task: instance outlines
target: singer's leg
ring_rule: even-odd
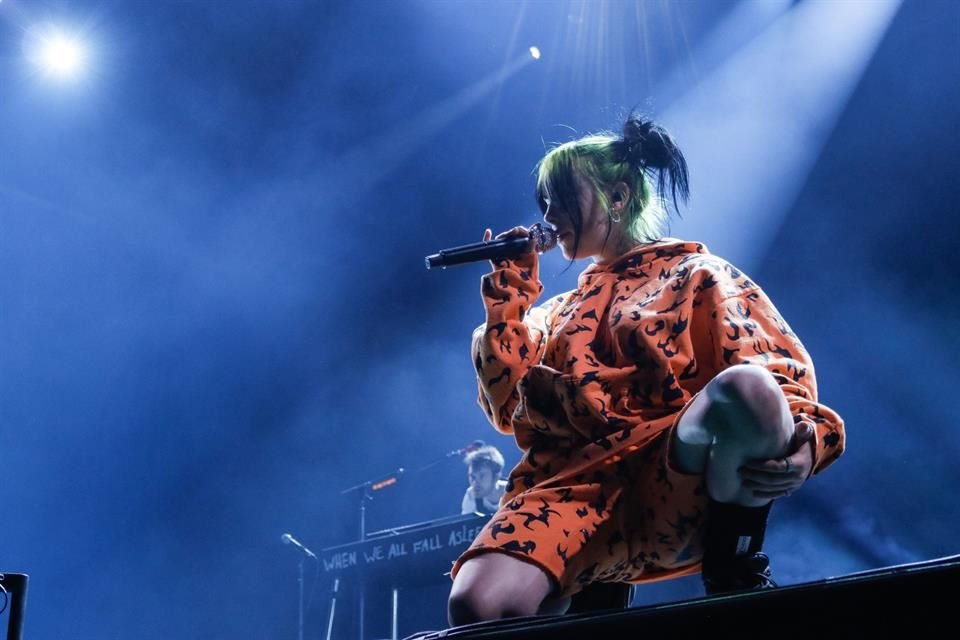
[[[744,490],[738,469],[747,461],[753,459],[768,459],[782,456],[787,452],[794,430],[792,418],[784,396],[771,374],[763,368],[753,365],[737,365],[723,371],[711,380],[685,411],[672,435],[671,448],[671,461],[681,472],[705,474],[708,494],[717,501],[752,507],[766,505],[771,499],[754,497],[752,490]]]
[[[554,588],[552,579],[539,567],[503,553],[489,552],[472,558],[464,563],[457,574],[453,584],[448,604],[448,614],[450,625],[457,626],[482,621],[541,614],[555,615],[564,613],[569,605],[570,598],[549,597]]]
[[[757,497],[753,490],[744,487],[738,469],[750,459],[769,459],[786,455],[793,436],[793,422],[784,396],[771,374],[763,368],[752,365],[737,365],[719,373],[688,406],[671,436],[671,461],[681,471],[704,474],[709,497],[703,537],[702,577],[707,595],[750,589],[763,589],[776,586],[772,579],[767,557],[761,553],[771,498]]]

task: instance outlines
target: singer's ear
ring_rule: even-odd
[[[626,183],[621,181],[614,185],[611,195],[611,204],[617,204],[624,203],[629,200],[630,194],[630,187]]]

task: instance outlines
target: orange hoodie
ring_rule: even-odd
[[[635,469],[660,434],[673,425],[685,406],[722,369],[746,362],[767,368],[782,388],[795,422],[811,422],[816,432],[814,474],[824,469],[842,453],[845,443],[843,422],[835,412],[817,401],[817,385],[810,356],[764,292],[738,269],[708,252],[704,244],[668,239],[638,247],[610,265],[591,264],[579,277],[578,288],[534,307],[541,290],[536,253],[501,263],[481,280],[488,320],[473,333],[473,353],[479,388],[479,402],[496,429],[514,436],[525,456],[512,473],[499,516],[512,516],[517,499],[538,504],[557,513],[556,496],[576,497],[581,514],[589,503],[597,515],[585,529],[592,534],[608,519],[596,505],[601,495],[601,508],[619,499],[627,467]],[[696,550],[672,549],[675,561],[647,566],[648,572],[667,578],[678,566],[698,560]],[[459,562],[480,550],[504,546],[505,534],[492,538],[483,534]],[[560,580],[567,561],[561,563],[524,552]],[[586,481],[610,471],[613,464],[618,472],[587,490]],[[637,570],[616,579],[643,580]],[[514,524],[512,520],[498,520],[501,531]],[[652,545],[644,553],[666,552]],[[678,512],[662,516],[676,519]]]

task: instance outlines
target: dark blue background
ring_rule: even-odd
[[[782,582],[791,583],[958,552],[956,393],[960,347],[957,248],[960,5],[949,0],[904,1],[838,99],[814,99],[808,163],[790,173],[792,187],[775,186],[749,167],[787,165],[797,148],[772,128],[759,136],[704,88],[736,53],[763,41],[761,24],[706,47],[746,4],[722,0],[656,2],[352,0],[207,3],[176,1],[5,2],[0,9],[0,569],[32,575],[26,635],[37,638],[292,637],[296,629],[296,556],[279,538],[287,530],[315,549],[354,539],[357,505],[339,490],[400,467],[414,470],[479,437],[500,446],[511,464],[519,459],[515,444],[491,431],[477,406],[468,346],[471,329],[482,320],[478,265],[440,272],[423,269],[423,255],[537,218],[531,171],[548,143],[613,126],[633,106],[662,119],[692,155],[694,201],[672,233],[700,241],[748,271],[770,294],[815,358],[822,399],[848,421],[849,449],[840,462],[776,509],[767,544]],[[466,483],[464,467],[452,458],[380,495],[367,512],[369,530],[455,514]],[[769,103],[745,96],[737,102],[765,112],[789,103],[790,90],[827,91],[796,69],[834,45],[816,29],[798,35],[801,55],[767,48],[742,59],[723,85],[733,97],[761,61],[778,81],[764,86]],[[24,61],[23,38],[44,21],[64,22],[86,36],[92,49],[86,77],[58,85]],[[746,198],[734,223],[701,194],[763,190],[763,208]],[[569,289],[579,269],[550,254],[542,266],[547,295]],[[684,114],[708,110],[744,143],[703,134]],[[697,595],[697,584],[689,581],[650,587],[637,603]],[[325,617],[325,584],[308,616],[308,635],[319,638]],[[781,13],[817,10],[825,26],[830,13],[805,0],[779,3]],[[753,229],[762,233],[742,249],[734,241]],[[878,3],[850,1],[867,17]],[[536,63],[525,54],[531,43],[544,51]]]

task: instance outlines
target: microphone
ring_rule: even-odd
[[[441,268],[474,262],[517,257],[526,251],[529,242],[533,240],[535,252],[542,253],[555,247],[557,243],[557,235],[555,230],[537,223],[529,227],[529,234],[528,238],[518,237],[487,241],[460,246],[442,250],[425,258],[426,268],[440,267]]]
[[[281,537],[281,541],[285,544],[291,544],[295,546],[301,550],[304,554],[316,560],[317,556],[311,551],[297,540],[289,533],[284,533]]]
[[[485,446],[485,442],[482,440],[475,440],[465,447],[455,450],[451,451],[447,453],[447,457],[459,456],[475,451],[484,446]]]

